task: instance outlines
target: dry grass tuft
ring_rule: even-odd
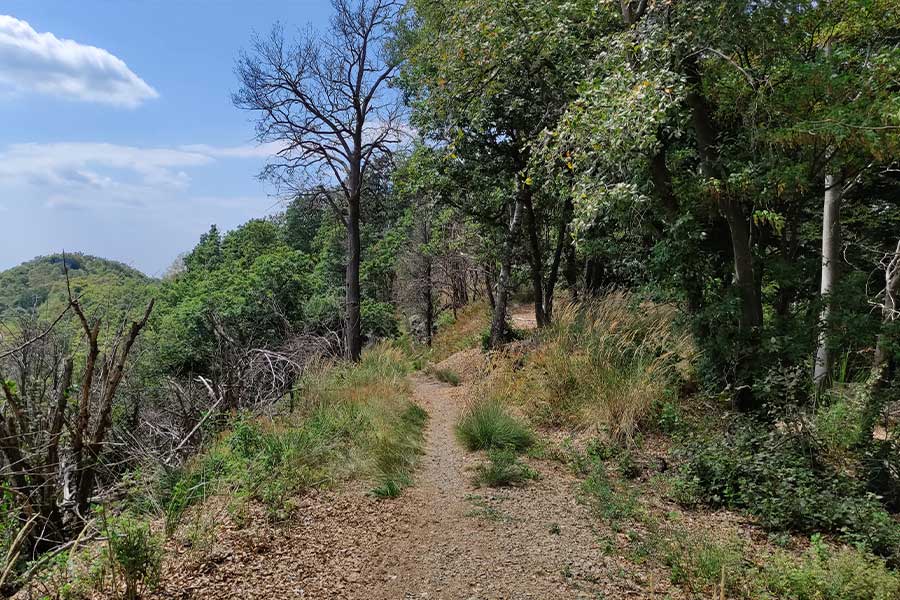
[[[587,304],[561,306],[553,324],[541,333],[539,345],[526,356],[507,355],[497,361],[497,370],[481,384],[481,393],[487,397],[517,403],[534,420],[545,425],[605,430],[613,441],[629,443],[637,431],[648,419],[676,380],[690,376],[690,366],[694,351],[689,335],[678,331],[674,323],[675,311],[672,307],[645,302],[640,303],[626,293],[617,292]]]
[[[490,322],[490,310],[487,305],[480,303],[469,305],[457,311],[457,316],[453,321],[439,327],[432,341],[432,362],[437,363],[447,358],[456,352],[480,346],[481,340],[481,335]]]

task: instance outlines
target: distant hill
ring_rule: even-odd
[[[41,314],[62,310],[67,300],[62,254],[42,256],[0,273],[0,319],[12,317],[18,312],[36,310]],[[120,306],[141,295],[156,281],[137,270],[115,261],[79,253],[67,253],[65,257],[73,294],[83,296],[85,306],[99,307],[105,304]]]

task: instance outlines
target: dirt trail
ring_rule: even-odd
[[[575,480],[553,463],[536,464],[542,478],[522,489],[473,489],[470,470],[481,458],[466,452],[456,441],[453,428],[470,392],[467,385],[454,388],[422,377],[415,380],[415,396],[431,415],[426,454],[414,485],[401,497],[403,530],[379,548],[376,575],[379,580],[359,598],[389,599],[433,598],[452,599],[595,598],[597,593],[611,591],[606,573],[612,565],[607,565],[585,509],[575,501]]]
[[[455,438],[454,427],[471,396],[471,381],[454,388],[421,374],[412,378],[415,400],[429,412],[426,448],[413,485],[397,499],[380,501],[368,495],[363,482],[354,488],[304,495],[291,521],[271,528],[256,506],[239,527],[222,514],[213,550],[193,567],[186,558],[166,567],[162,584],[154,598],[404,600],[412,598],[486,600],[648,597],[644,577],[620,557],[610,556],[595,527],[603,527],[578,500],[578,482],[558,461],[528,460],[541,477],[522,488],[474,488],[471,469],[485,457],[465,451]],[[533,327],[533,314],[521,307],[510,315],[517,327]],[[460,364],[483,360],[478,351],[468,350],[444,362]]]

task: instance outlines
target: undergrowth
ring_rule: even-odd
[[[527,481],[539,478],[537,472],[527,465],[519,460],[515,452],[508,448],[488,450],[488,463],[483,463],[477,467],[474,482],[476,486],[503,487],[524,485]]]
[[[461,382],[460,376],[455,372],[449,369],[435,369],[433,372],[434,377],[439,381],[449,384],[453,386],[458,386]]]
[[[165,478],[160,492],[166,515],[166,532],[172,533],[189,506],[212,495],[226,495],[234,507],[252,500],[262,503],[270,519],[277,522],[291,513],[294,498],[305,489],[328,486],[351,477],[367,477],[377,483],[372,493],[381,497],[397,496],[409,483],[423,446],[423,431],[427,416],[424,410],[411,402],[409,385],[405,377],[411,367],[405,355],[395,347],[385,344],[366,350],[359,364],[343,364],[312,371],[306,375],[300,385],[301,406],[293,413],[278,419],[260,419],[247,415],[241,416],[216,444],[181,471]]]
[[[505,361],[499,361],[497,370],[483,385],[482,396],[519,404],[534,422],[548,426],[602,429],[616,442],[631,442],[640,427],[650,423],[655,410],[671,394],[677,380],[690,376],[690,361],[693,351],[689,336],[674,326],[674,308],[646,303],[640,304],[626,293],[615,293],[592,302],[560,307],[552,324],[539,333],[539,345],[523,357],[511,356]]]
[[[459,351],[477,347],[480,343],[482,331],[490,322],[489,306],[478,304],[472,304],[457,310],[455,317],[450,313],[445,313],[438,320],[437,332],[433,335],[431,350],[431,358],[433,362],[437,363]]]
[[[807,435],[800,431],[770,429],[746,419],[737,419],[727,432],[713,436],[700,433],[689,434],[681,441],[683,461],[678,493],[681,502],[695,501],[744,510],[754,515],[769,529],[810,533],[825,532],[834,534],[852,544],[859,545],[887,558],[894,564],[900,564],[900,525],[884,508],[877,496],[867,491],[862,483],[821,460]]]

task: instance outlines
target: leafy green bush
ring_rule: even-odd
[[[768,429],[747,419],[739,419],[729,433],[711,440],[695,435],[688,438],[682,451],[687,459],[682,469],[683,489],[692,489],[702,501],[715,505],[744,509],[757,516],[764,525],[775,530],[792,530],[810,533],[833,532],[850,542],[862,544],[877,554],[900,561],[900,529],[875,496],[867,492],[861,482],[839,473],[818,460],[808,438],[801,434]]]
[[[779,553],[770,557],[754,579],[760,584],[764,598],[788,598],[794,600],[895,600],[900,597],[900,574],[890,571],[882,560],[847,546],[834,551],[824,544],[819,536],[813,536],[810,548],[799,563],[787,553]]]
[[[162,556],[162,544],[160,538],[152,533],[149,524],[125,515],[110,519],[107,529],[111,558],[116,569],[121,573],[126,586],[125,595],[127,600],[135,600],[146,589],[155,587],[159,578]]]
[[[538,473],[518,459],[516,454],[512,449],[504,448],[502,449],[493,449],[488,451],[488,463],[479,465],[476,469],[476,474],[474,480],[476,486],[486,485],[490,487],[502,487],[522,485],[528,481],[538,478]]]
[[[517,451],[522,451],[532,445],[534,441],[534,436],[528,428],[509,414],[499,402],[491,400],[482,400],[472,405],[464,414],[457,425],[456,430],[457,435],[461,442],[470,450],[511,449]]]

